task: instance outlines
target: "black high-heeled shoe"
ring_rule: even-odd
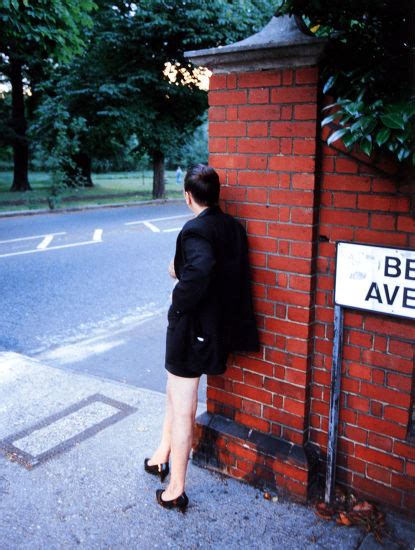
[[[172,500],[167,501],[162,499],[162,495],[165,491],[162,489],[156,490],[156,497],[158,504],[167,509],[172,509],[176,508],[183,513],[185,513],[187,507],[189,502],[189,500],[185,492],[184,492],[178,497]]]
[[[149,458],[145,458],[144,463],[144,468],[147,473],[160,477],[161,481],[162,483],[169,473],[169,463],[158,464],[154,465],[150,465],[148,464]]]

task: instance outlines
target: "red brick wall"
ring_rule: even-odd
[[[338,452],[338,479],[369,497],[386,502],[397,507],[415,509],[415,440],[408,436],[414,384],[415,322],[385,315],[346,310],[344,322],[344,343],[342,373],[342,386]],[[364,163],[337,150],[323,146],[319,231],[320,238],[317,268],[316,314],[310,425],[310,440],[316,443],[322,450],[326,450],[333,326],[333,297],[335,250],[335,242],[339,240],[415,249],[414,196],[410,191],[399,193],[397,182]]]
[[[225,210],[239,218],[246,226],[250,244],[254,296],[262,345],[259,353],[232,357],[224,377],[210,377],[208,385],[208,411],[234,420],[238,423],[300,445],[310,441],[324,454],[326,450],[333,328],[333,299],[335,243],[339,240],[408,248],[415,248],[414,198],[409,192],[398,194],[396,182],[366,164],[340,151],[321,145],[317,115],[317,69],[313,67],[212,76],[209,97],[209,141],[210,163],[220,174],[222,182],[222,203]],[[357,491],[398,507],[414,507],[415,446],[407,437],[414,382],[415,323],[411,321],[348,310],[345,315],[345,337],[338,456],[338,479]],[[237,452],[228,449],[227,461],[236,460]]]
[[[243,424],[299,444],[307,440],[309,404],[310,361],[312,348],[313,298],[316,246],[316,213],[315,175],[317,96],[317,70],[313,68],[212,76],[209,97],[209,140],[210,164],[220,172],[223,185],[221,195],[225,209],[245,222],[250,244],[255,303],[263,346],[258,355],[237,357],[232,361],[224,378],[211,378],[208,390],[208,407],[210,412],[224,414]]]

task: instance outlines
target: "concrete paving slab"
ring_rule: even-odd
[[[79,440],[76,444],[52,456],[36,468],[27,469],[6,452],[0,458],[0,546],[2,550],[67,549],[77,548],[110,550],[167,548],[182,549],[211,548],[243,549],[282,548],[287,549],[320,548],[341,550],[358,548],[364,537],[357,528],[343,528],[317,518],[312,509],[286,501],[268,502],[257,489],[190,464],[187,491],[191,502],[186,515],[160,508],[155,501],[155,491],[160,485],[157,479],[144,473],[142,464],[156,444],[163,420],[164,394],[82,374],[60,370],[14,353],[0,353],[0,440],[13,438],[13,434],[28,430],[36,442],[34,427],[44,420],[57,418],[70,408],[97,394],[134,409],[132,413]],[[80,423],[63,428],[58,443],[88,429],[106,418],[102,408],[98,413],[82,407],[89,424]],[[40,451],[44,449],[44,433],[39,432]]]

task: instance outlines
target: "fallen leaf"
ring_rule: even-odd
[[[319,502],[321,503],[317,503],[315,513],[322,519],[327,520],[331,520],[333,516],[335,513],[334,509],[333,509],[323,502]]]
[[[374,505],[366,501],[359,503],[352,507],[354,512],[365,513],[371,513],[374,509]]]
[[[332,519],[332,515],[327,515],[320,512],[316,510],[316,515],[322,519],[326,520],[330,520]]]
[[[335,510],[328,505],[324,502],[319,502],[321,503],[317,503],[316,508],[317,511],[322,514],[332,516],[335,514]]]
[[[348,516],[345,512],[341,512],[339,513],[339,517],[338,519],[341,525],[342,524],[348,526],[352,525],[352,523]]]
[[[349,506],[352,507],[356,504],[357,504],[358,500],[354,494],[352,492],[349,496],[348,501]]]

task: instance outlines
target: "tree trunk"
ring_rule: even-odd
[[[14,57],[10,57],[10,78],[12,89],[12,117],[11,126],[14,133],[13,144],[14,174],[11,191],[24,191],[31,190],[28,178],[28,161],[29,157],[28,144],[26,133],[27,125],[25,115],[24,97],[23,90],[22,62]]]
[[[80,152],[74,156],[74,160],[78,169],[78,172],[82,179],[82,182],[85,187],[93,187],[92,174],[92,161],[91,157],[87,154],[82,152]]]
[[[153,164],[153,190],[152,195],[154,199],[164,198],[165,194],[164,168],[164,156],[163,152],[159,151],[154,151],[152,156]]]
[[[72,162],[67,164],[64,168],[65,175],[64,180],[65,184],[70,187],[78,187],[82,186],[87,187],[93,187],[92,174],[92,159],[87,153],[79,152],[71,157]]]

